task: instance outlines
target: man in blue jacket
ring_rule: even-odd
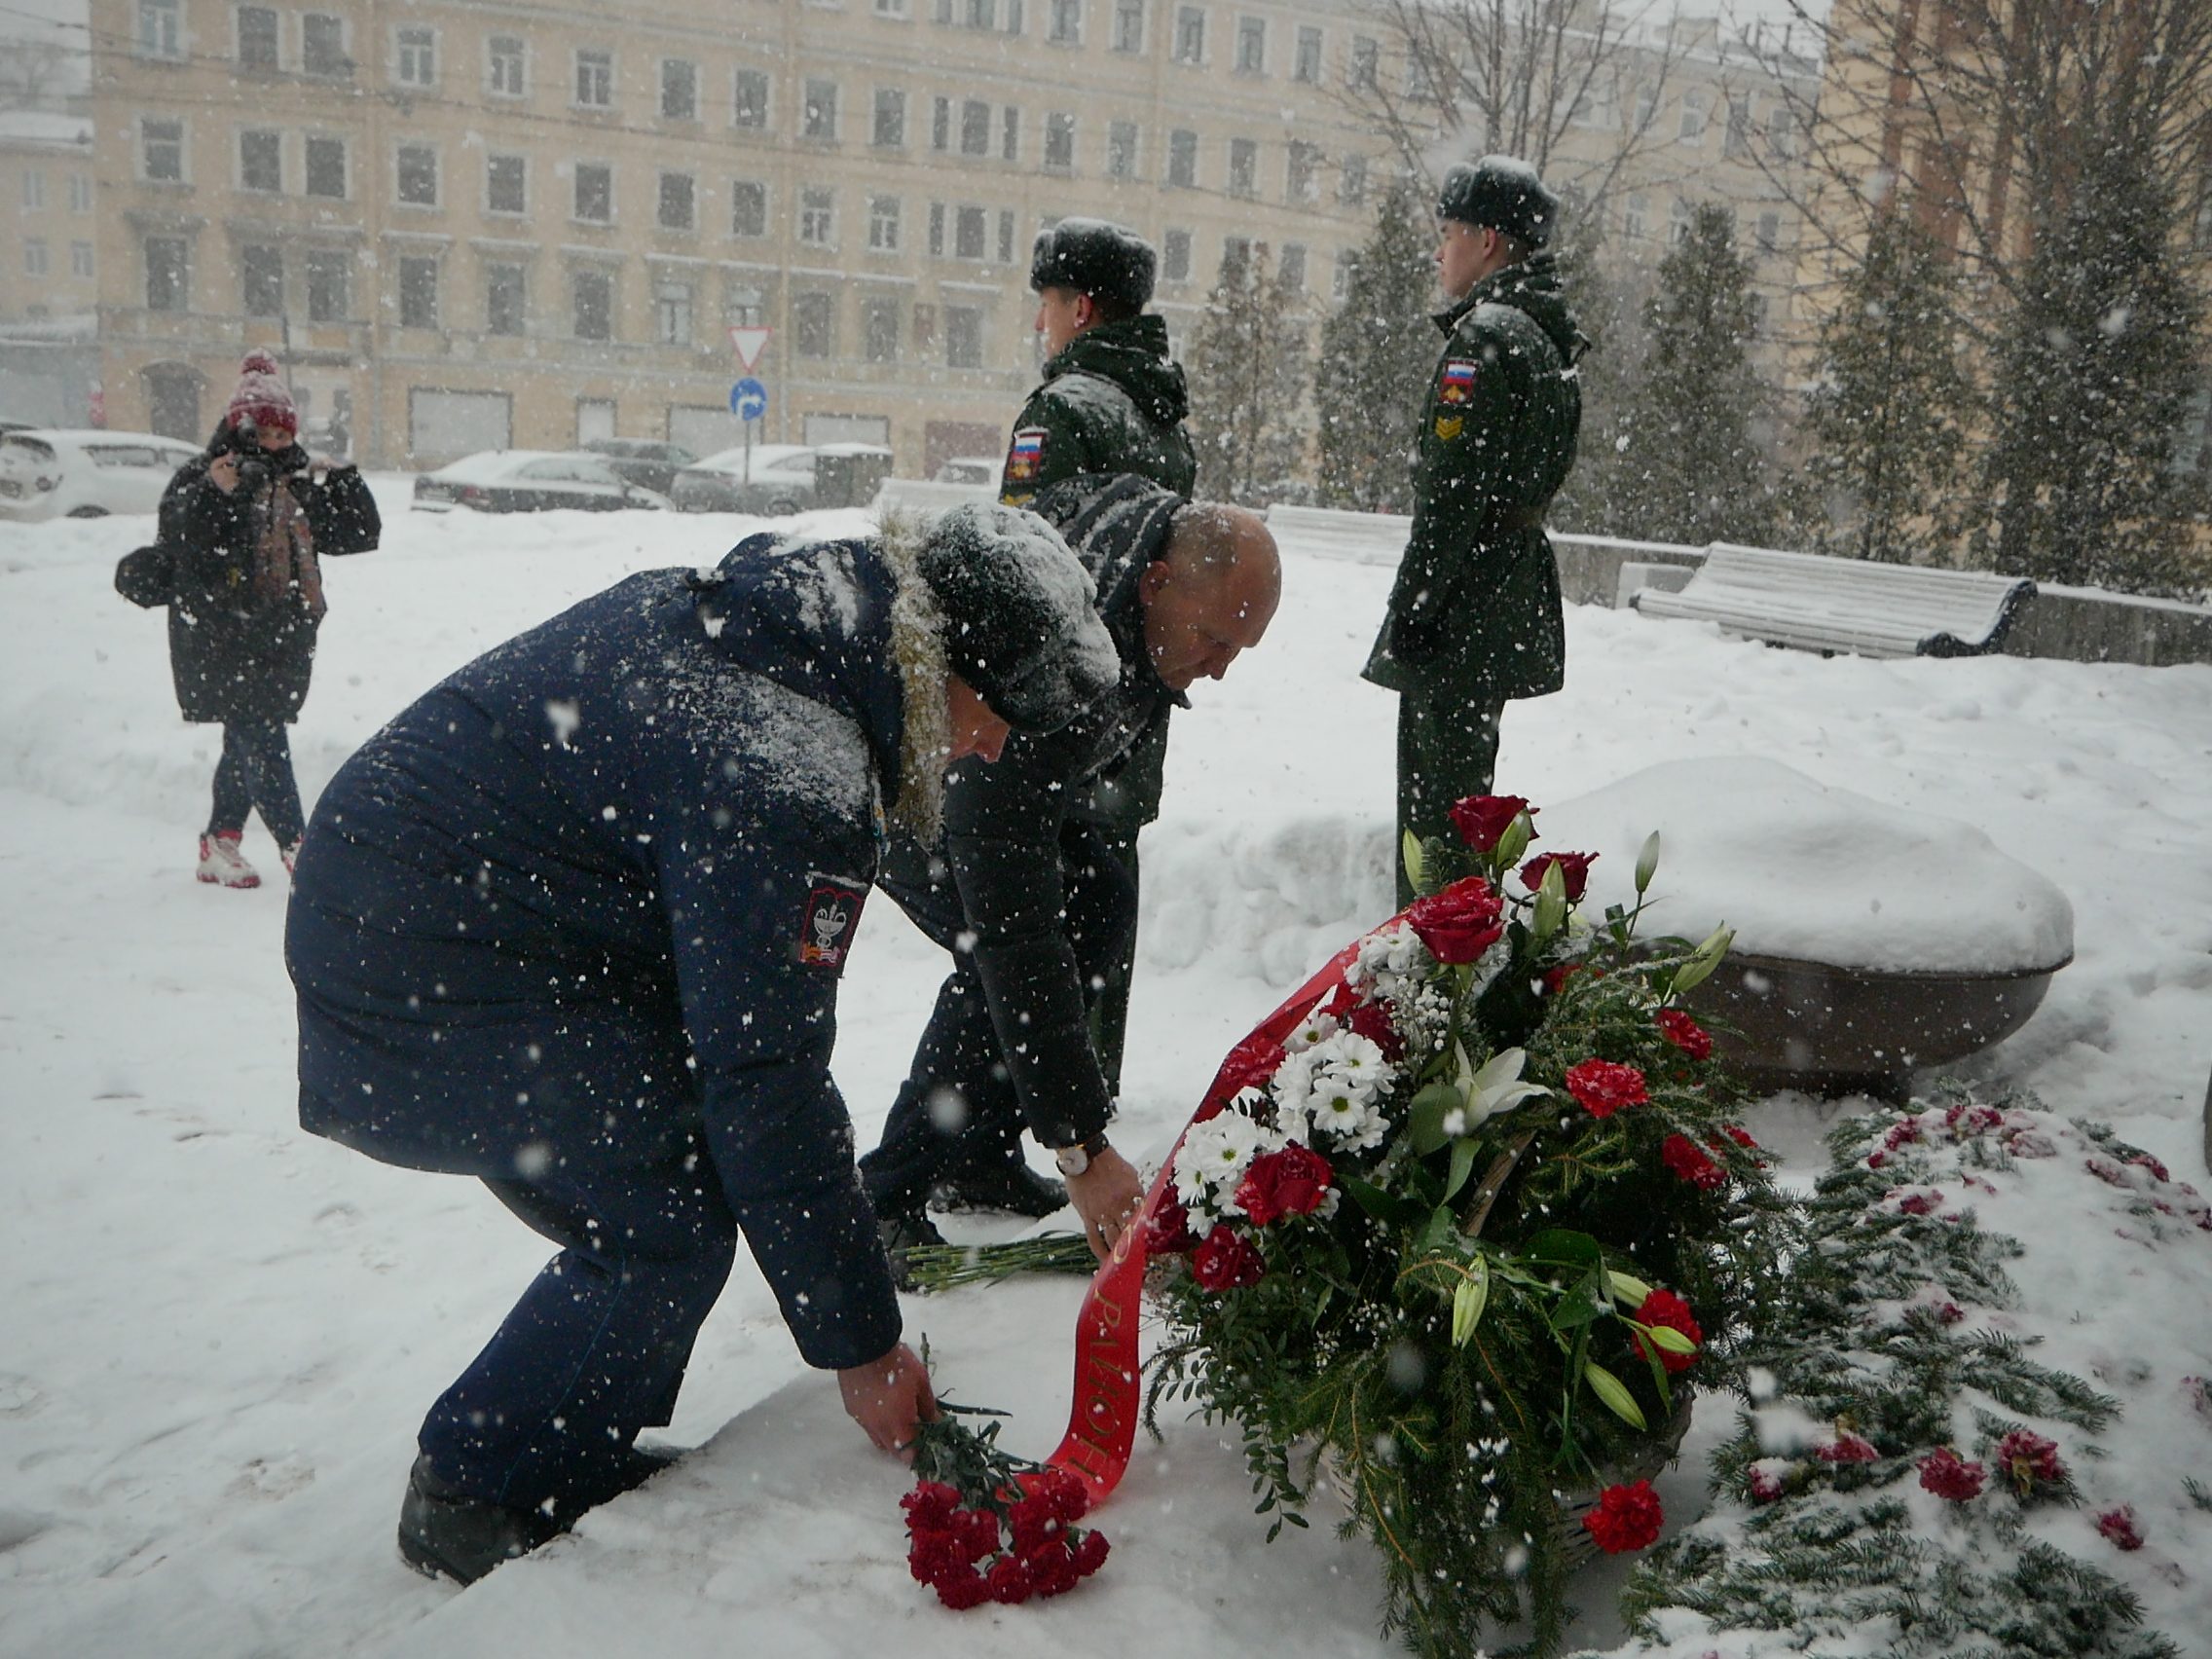
[[[400,1550],[417,1567],[470,1582],[651,1473],[661,1460],[633,1445],[641,1426],[667,1423],[695,1337],[746,1239],[808,1364],[837,1372],[847,1409],[878,1446],[896,1451],[935,1408],[921,1364],[903,1343],[891,1276],[853,1162],[851,1124],[830,1071],[837,983],[888,827],[935,835],[948,759],[995,757],[1010,728],[1059,728],[1118,682],[1121,659],[1093,608],[1091,581],[1050,526],[1016,509],[977,506],[864,541],[748,539],[709,571],[637,574],[464,667],[392,721],[343,767],[319,801],[299,861],[285,945],[299,999],[302,1124],[389,1163],[473,1175],[561,1250],[424,1421],[400,1525]]]

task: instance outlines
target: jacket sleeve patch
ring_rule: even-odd
[[[1005,465],[1005,478],[1008,483],[1026,482],[1038,477],[1043,468],[1048,430],[1042,426],[1015,430]]]
[[[1456,406],[1469,402],[1473,395],[1478,367],[1474,360],[1466,358],[1452,358],[1445,361],[1441,370],[1437,389],[1438,402]]]
[[[809,872],[809,892],[798,924],[793,955],[801,966],[840,971],[846,961],[867,892],[867,884],[832,874]]]
[[[1464,418],[1457,416],[1438,416],[1434,423],[1434,433],[1439,440],[1451,441],[1458,438],[1464,427]]]

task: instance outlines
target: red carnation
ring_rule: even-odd
[[[953,1610],[966,1610],[982,1604],[991,1598],[991,1591],[984,1575],[971,1567],[960,1567],[931,1580],[932,1587],[944,1606]]]
[[[959,1503],[959,1494],[953,1487],[941,1482],[922,1481],[901,1498],[901,1508],[905,1511],[909,1531],[945,1528]]]
[[[963,1561],[972,1565],[997,1552],[1002,1541],[998,1515],[986,1508],[957,1510],[952,1519],[952,1533]]]
[[[940,1529],[916,1530],[910,1535],[908,1562],[910,1575],[918,1583],[935,1584],[946,1575],[968,1569],[971,1564],[953,1531]]]
[[[1664,1520],[1661,1502],[1646,1479],[1630,1484],[1607,1487],[1601,1493],[1598,1505],[1583,1516],[1582,1525],[1600,1548],[1609,1554],[1629,1553],[1647,1547],[1658,1538]]]
[[[2009,1474],[2021,1497],[2030,1496],[2038,1484],[2055,1484],[2063,1480],[2065,1472],[2054,1442],[2025,1429],[2014,1429],[2001,1438],[1994,1451],[1995,1461]]]
[[[1172,1188],[1164,1191],[1147,1225],[1146,1247],[1149,1254],[1162,1256],[1188,1253],[1198,1241],[1190,1225],[1188,1210]]]
[[[1603,1120],[1623,1108],[1644,1102],[1648,1097],[1643,1074],[1638,1067],[1592,1058],[1567,1069],[1564,1076],[1570,1094],[1594,1117]]]
[[[1722,1126],[1722,1132],[1731,1140],[1744,1149],[1754,1152],[1761,1150],[1759,1143],[1739,1125],[1727,1124]]]
[[[1254,1160],[1236,1190],[1235,1199],[1255,1227],[1265,1227],[1284,1216],[1310,1213],[1323,1205],[1329,1191],[1333,1171],[1325,1159],[1306,1146],[1294,1143]]]
[[[1753,1463],[1748,1469],[1748,1483],[1750,1494],[1755,1502],[1764,1503],[1777,1501],[1787,1494],[1787,1486],[1781,1474],[1762,1463]]]
[[[986,1580],[989,1599],[1003,1604],[1016,1604],[1026,1601],[1033,1592],[1031,1572],[1027,1563],[1017,1556],[1008,1555],[1000,1558],[989,1569]]]
[[[1878,1460],[1880,1454],[1869,1441],[1855,1433],[1843,1431],[1834,1440],[1816,1449],[1816,1456],[1823,1461],[1838,1464],[1869,1463]]]
[[[1081,1576],[1073,1555],[1064,1542],[1054,1540],[1026,1555],[1024,1559],[1037,1595],[1049,1598],[1063,1594],[1075,1587]]]
[[[1362,1002],[1350,985],[1340,985],[1323,1011],[1340,1019],[1346,1028],[1376,1044],[1389,1060],[1395,1061],[1403,1057],[1404,1043],[1386,1007],[1380,1002]]]
[[[1980,1462],[1962,1459],[1949,1448],[1939,1448],[1922,1458],[1917,1465],[1921,1487],[1940,1498],[1957,1503],[1967,1502],[1979,1495],[1985,1483],[1985,1468]]]
[[[1203,1289],[1216,1292],[1257,1284],[1267,1272],[1263,1258],[1249,1240],[1228,1225],[1216,1225],[1191,1254],[1193,1276]]]
[[[1579,903],[1586,890],[1589,866],[1601,855],[1578,853],[1544,853],[1530,860],[1519,870],[1520,878],[1531,893],[1537,890],[1550,866],[1556,864],[1560,866],[1566,898],[1571,903]]]
[[[1504,934],[1503,905],[1487,881],[1479,876],[1469,876],[1454,883],[1435,894],[1416,902],[1406,912],[1406,921],[1440,963],[1461,964],[1475,961]]]
[[[1664,1326],[1677,1331],[1694,1345],[1702,1343],[1702,1331],[1687,1302],[1675,1293],[1664,1289],[1653,1289],[1638,1309],[1635,1319],[1645,1326]],[[1653,1346],[1664,1370],[1672,1375],[1686,1370],[1696,1362],[1696,1353],[1675,1353]],[[1646,1346],[1640,1335],[1632,1339],[1640,1356],[1643,1355]]]
[[[1025,1495],[1036,1496],[1045,1502],[1052,1515],[1064,1525],[1072,1525],[1083,1518],[1089,1508],[1089,1493],[1080,1476],[1064,1468],[1048,1467],[1023,1475],[1022,1485]]]
[[[1695,1060],[1703,1061],[1710,1056],[1713,1047],[1713,1038],[1684,1011],[1670,1008],[1659,1011],[1655,1017],[1659,1030],[1665,1039]]]
[[[1049,1494],[1032,1491],[1009,1506],[1008,1523],[1014,1550],[1025,1557],[1034,1555],[1038,1550],[1061,1537],[1065,1530]]]
[[[1094,1529],[1084,1533],[1074,1547],[1073,1558],[1079,1576],[1087,1577],[1096,1572],[1106,1560],[1110,1549],[1109,1541],[1103,1533]]]
[[[1565,963],[1556,965],[1544,971],[1539,979],[1545,995],[1556,996],[1562,992],[1571,977],[1584,970],[1584,963]]]
[[[1726,1175],[1722,1167],[1686,1137],[1678,1133],[1671,1133],[1662,1143],[1661,1153],[1664,1165],[1677,1177],[1704,1191],[1714,1191],[1725,1185]]]
[[[1525,798],[1511,795],[1478,795],[1461,798],[1451,807],[1449,815],[1467,846],[1479,853],[1490,853],[1523,811],[1533,812]]]
[[[2100,1533],[2124,1553],[2141,1549],[2145,1541],[2132,1506],[2123,1504],[2095,1516],[2095,1527]]]

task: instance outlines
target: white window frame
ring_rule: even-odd
[[[268,71],[281,71],[284,61],[284,14],[276,6],[257,3],[234,4],[232,11],[233,34],[233,58],[240,67]],[[256,63],[248,64],[243,54],[242,15],[249,10],[270,14],[275,25],[275,59],[268,64]]]
[[[138,176],[141,182],[179,187],[189,186],[191,182],[189,125],[184,117],[141,115],[138,125]],[[151,165],[153,140],[149,129],[156,124],[176,129],[176,173],[174,177],[158,177]]]
[[[663,234],[688,236],[696,235],[698,228],[699,182],[697,174],[688,170],[676,168],[662,168],[657,171],[655,201],[655,228]],[[668,199],[666,181],[672,178],[683,178],[689,183],[689,207],[688,222],[682,225],[671,225],[664,216]]]
[[[611,162],[600,160],[578,160],[571,166],[570,218],[572,223],[610,226],[616,222],[615,169]],[[587,218],[581,214],[577,189],[581,172],[584,167],[598,168],[607,175],[607,214],[601,218]]]
[[[487,97],[520,99],[528,96],[530,84],[530,53],[528,36],[498,34],[486,36],[485,55],[485,89]],[[516,85],[509,87],[498,84],[504,77],[500,65],[512,60]],[[498,50],[499,42],[509,42],[517,49],[511,55]]]
[[[438,84],[442,42],[438,28],[428,24],[410,23],[393,25],[391,40],[391,73],[394,84],[420,90],[433,90]],[[427,64],[419,61],[416,54],[427,53]]]
[[[240,192],[260,196],[283,195],[284,154],[283,132],[277,129],[258,126],[238,129],[235,156],[237,187]],[[255,136],[267,136],[276,140],[277,182],[273,186],[261,186],[249,182],[246,175],[245,147],[247,139]]]
[[[134,40],[135,55],[147,59],[181,62],[186,56],[183,0],[137,0]]]
[[[611,49],[579,48],[572,51],[572,76],[571,88],[571,107],[580,110],[610,110],[614,107],[615,55]],[[595,101],[584,96],[587,90],[602,90],[605,95]],[[592,72],[591,83],[586,83],[587,70]],[[599,88],[601,72],[604,72],[604,86]]]
[[[771,71],[752,65],[733,65],[730,87],[730,126],[734,130],[766,132],[774,130],[775,111],[773,100],[775,78]],[[759,119],[756,123],[740,120],[740,91],[748,77],[757,77],[760,83]]]
[[[353,199],[354,170],[351,164],[351,151],[349,137],[341,133],[310,131],[302,137],[302,176],[301,195],[322,201],[349,201]],[[342,194],[334,196],[313,191],[312,185],[313,170],[312,164],[313,146],[325,143],[337,145],[344,174]]]
[[[872,252],[899,252],[901,247],[903,231],[903,200],[896,196],[872,195],[869,199],[867,247]]]
[[[795,211],[795,240],[802,246],[832,249],[836,247],[836,191],[830,186],[801,186]]]
[[[1236,20],[1234,72],[1247,77],[1264,77],[1267,73],[1267,18],[1251,14],[1238,14]],[[1247,62],[1247,44],[1257,40],[1257,51],[1252,61]]]
[[[392,202],[394,206],[412,211],[434,211],[444,206],[442,156],[436,144],[427,140],[410,139],[397,142],[392,149]],[[431,199],[427,202],[412,200],[402,194],[404,159],[411,150],[428,155]]]
[[[531,171],[528,153],[501,151],[487,151],[485,158],[483,209],[487,214],[505,219],[517,219],[529,216],[531,197]],[[510,161],[519,163],[522,188],[522,204],[518,207],[495,206],[493,200],[493,166],[496,162]]]
[[[340,14],[327,12],[303,12],[300,17],[301,54],[301,73],[316,80],[335,81],[350,79],[354,65],[352,47],[352,29],[350,19]],[[307,47],[309,21],[317,19],[332,22],[337,25],[338,63],[326,69],[316,69],[310,64]]]
[[[732,178],[730,195],[729,235],[732,240],[749,241],[766,238],[772,233],[772,193],[769,183],[765,179]],[[740,231],[737,227],[737,203],[739,190],[749,188],[757,192],[759,203],[758,226],[754,231]]]

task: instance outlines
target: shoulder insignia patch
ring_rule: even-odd
[[[1434,423],[1434,433],[1438,439],[1448,441],[1457,438],[1463,429],[1464,422],[1462,417],[1455,416],[1439,416]]]
[[[1049,433],[1046,427],[1021,428],[1014,433],[1005,465],[1005,480],[1008,484],[1034,479],[1042,469],[1046,443]]]
[[[1464,358],[1447,359],[1440,373],[1437,393],[1439,401],[1446,404],[1462,404],[1471,400],[1478,368],[1475,360]]]
[[[794,955],[802,967],[840,970],[846,961],[869,885],[847,877],[816,871],[808,874],[809,891],[799,922]]]

